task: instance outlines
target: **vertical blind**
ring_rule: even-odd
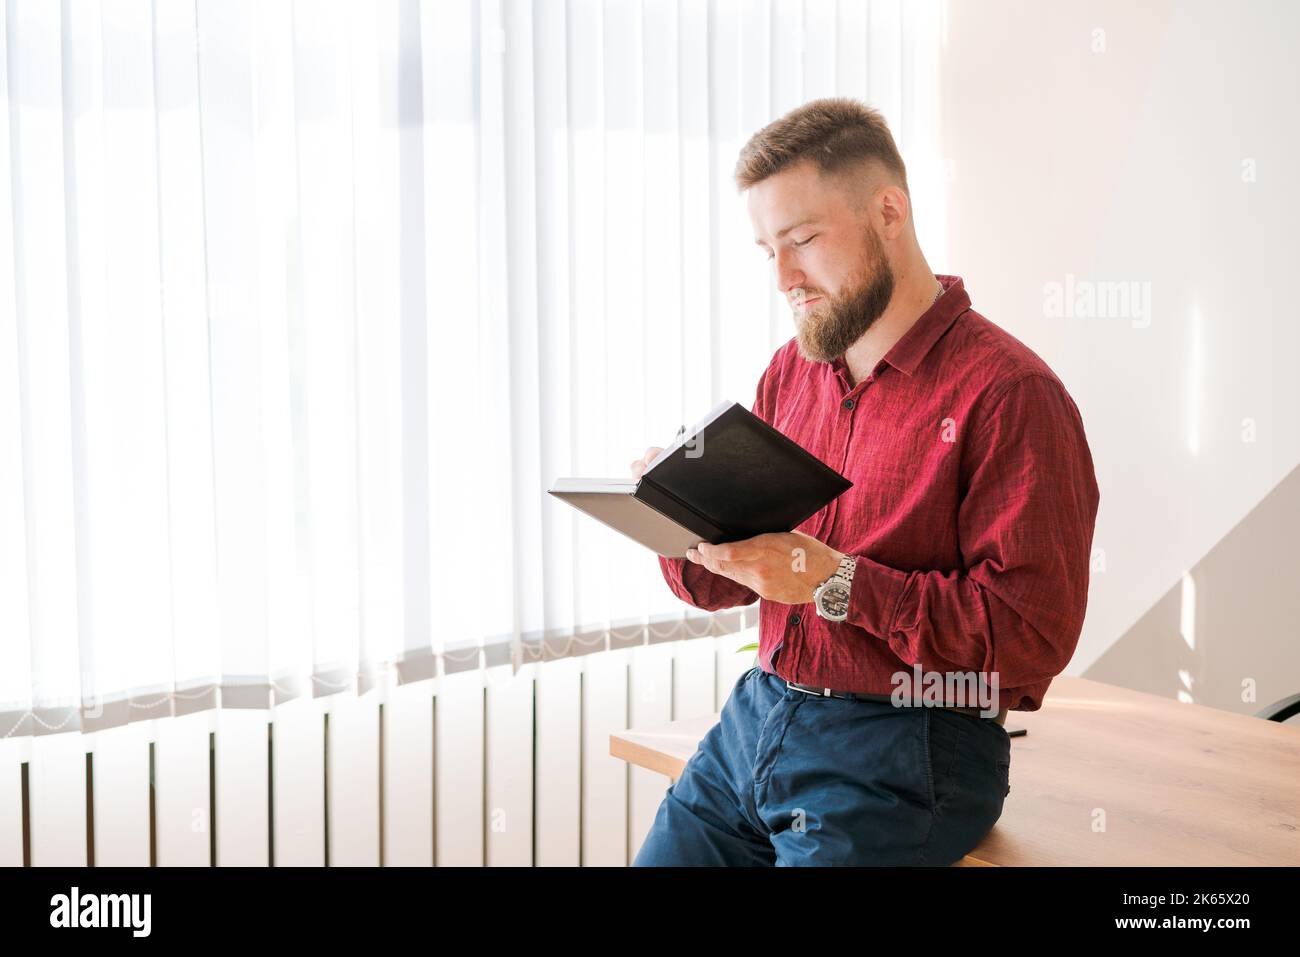
[[[265,707],[300,694],[360,693],[378,685],[750,626],[757,608],[707,615],[685,607],[665,587],[653,555],[544,494],[556,476],[625,476],[629,462],[726,397],[750,405],[759,373],[794,329],[730,178],[739,147],[761,125],[818,95],[855,95],[884,110],[907,161],[923,243],[942,250],[943,170],[936,134],[941,11],[935,2],[599,0],[359,0],[5,0],[0,166],[0,737],[85,730],[212,707]]]

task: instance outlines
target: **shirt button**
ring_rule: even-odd
[[[855,400],[851,398],[844,400],[843,405],[844,409],[852,410],[855,406]]]
[[[791,615],[789,620],[791,625],[798,625],[801,620],[800,614],[796,613]]]

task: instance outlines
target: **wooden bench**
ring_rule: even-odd
[[[1138,692],[1082,678],[1057,677],[1052,684],[1039,711],[1008,713],[1007,731],[1023,728],[1028,733],[1011,738],[1010,788],[1001,818],[981,843],[956,866],[1184,866],[1195,865],[1300,866],[1300,727]],[[715,714],[652,728],[632,729],[610,735],[610,754],[675,780],[719,716]]]

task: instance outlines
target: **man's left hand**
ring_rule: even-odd
[[[766,533],[741,541],[715,545],[703,542],[686,553],[688,559],[747,587],[765,599],[784,604],[811,603],[815,589],[836,570],[845,554],[803,533],[793,531],[785,533]]]

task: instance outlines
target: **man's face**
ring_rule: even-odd
[[[893,294],[894,279],[881,238],[863,213],[857,212],[844,184],[822,177],[811,162],[800,162],[756,184],[748,190],[748,207],[757,242],[773,263],[778,288],[793,308],[799,350],[806,360],[828,362],[844,353],[883,313]]]

